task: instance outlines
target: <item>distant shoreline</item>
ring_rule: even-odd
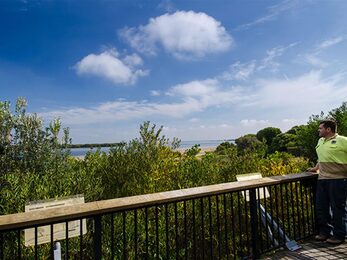
[[[199,147],[200,151],[197,155],[198,156],[200,156],[204,155],[209,152],[214,152],[216,148],[216,146],[212,147],[204,147],[200,148]],[[86,155],[71,155],[71,157],[72,157],[83,160],[85,156]],[[189,149],[190,148],[179,148],[174,151],[177,151],[183,154],[185,151]]]

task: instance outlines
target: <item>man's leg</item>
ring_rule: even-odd
[[[331,206],[333,214],[332,225],[333,223],[333,233],[334,237],[340,240],[344,240],[345,239],[346,231],[346,213],[347,215],[346,209],[347,187],[347,179],[339,179],[335,180],[331,180],[330,187],[329,191],[331,200]]]
[[[316,202],[317,224],[318,224],[319,234],[327,236],[330,236],[332,229],[331,222],[331,218],[329,210],[329,205],[329,181],[331,180],[319,180],[317,181]]]

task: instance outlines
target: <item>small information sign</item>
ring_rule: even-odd
[[[25,212],[38,211],[54,208],[62,207],[66,206],[70,206],[84,203],[84,195],[75,195],[77,196],[66,197],[57,199],[53,199],[40,201],[29,202],[25,207]],[[51,243],[51,225],[46,226],[41,226],[37,228],[37,244]],[[62,223],[58,223],[53,225],[53,241],[61,240],[66,239],[66,222]],[[80,235],[80,220],[68,221],[68,238],[76,237]],[[25,229],[25,246],[35,246],[35,228]],[[83,235],[87,233],[86,221],[84,218],[82,221],[82,233]]]
[[[261,179],[262,177],[261,173],[248,173],[250,174],[246,174],[236,175],[237,182],[238,181],[246,181],[258,179]],[[259,188],[256,193],[256,198],[257,200],[267,198],[270,196],[267,188],[263,189],[264,188]],[[249,201],[249,190],[247,190],[241,193],[245,197],[246,201]]]

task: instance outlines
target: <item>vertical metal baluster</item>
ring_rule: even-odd
[[[233,244],[233,251],[234,259],[236,259],[237,254],[236,250],[237,251],[235,235],[236,231],[235,230],[235,221],[234,206],[233,197],[233,193],[230,193],[231,201],[230,200],[231,206],[231,213],[232,229],[232,236],[233,240],[232,238]]]
[[[80,219],[80,259],[82,260],[83,258],[83,219]]]
[[[94,242],[94,259],[101,259],[102,257],[102,217],[101,215],[98,215],[94,216]]]
[[[209,213],[209,225],[210,241],[210,256],[212,260],[213,257],[213,235],[212,218],[212,209],[211,202],[211,198],[209,195],[208,199]]]
[[[272,244],[269,241],[269,236],[268,232],[269,226],[268,220],[266,214],[267,216],[268,211],[267,210],[267,198],[264,198],[264,202],[265,218],[265,226],[264,230],[265,228],[266,239],[266,243],[265,248],[268,249],[269,249],[269,244]],[[263,192],[265,195],[265,190],[264,188],[266,187],[263,187]]]
[[[37,237],[38,228],[36,225],[34,230],[35,234],[35,250],[34,248],[35,252],[35,260],[39,259],[38,258],[38,235]]]
[[[283,189],[283,184],[280,184],[280,190],[281,206],[281,214],[283,230],[283,235],[282,240],[284,245],[286,242],[285,238],[286,232],[286,228],[285,221],[284,210],[285,210],[284,206]]]
[[[262,252],[263,252],[264,248],[263,242],[262,229],[262,219],[260,205],[260,188],[256,188],[257,194],[257,199],[258,197],[257,204],[257,209],[259,213],[258,215],[259,220],[258,218],[259,227],[258,225],[259,231],[259,237],[258,235],[259,241],[259,251]]]
[[[246,247],[247,251],[247,255],[249,256],[251,255],[250,248],[250,242],[249,231],[248,226],[249,226],[248,209],[247,204],[248,204],[245,199],[244,202],[245,218],[245,225],[246,241],[247,245]]]
[[[239,229],[240,241],[239,241],[240,243],[239,247],[241,251],[240,250],[241,256],[238,257],[242,257],[243,255],[243,243],[242,232],[242,228],[241,211],[241,205],[240,192],[237,192],[237,198],[238,208],[237,206],[238,212],[238,217]]]
[[[304,203],[304,199],[302,189],[303,187],[301,181],[299,184],[300,197],[301,205],[300,204],[301,208],[301,223],[303,228],[302,232],[303,234],[302,238],[306,237],[306,226],[304,212],[305,212]]]
[[[285,184],[285,189],[286,205],[286,211],[287,215],[286,217],[288,224],[288,232],[289,236],[290,236],[292,228],[291,229],[291,224],[289,210],[288,194],[288,187],[287,189],[288,184]],[[294,239],[294,236],[291,236],[292,239]]]
[[[68,221],[66,221],[65,224],[65,234],[66,240],[65,238],[66,242],[65,240],[66,244],[66,255],[65,253],[66,259],[69,259],[69,243],[68,239],[69,241],[68,236]]]
[[[166,259],[169,259],[169,225],[168,221],[169,223],[168,216],[168,204],[165,204],[165,213],[166,229]]]
[[[274,186],[275,190],[274,188],[275,194],[275,204],[274,204],[276,208],[276,213],[277,229],[277,233],[278,241],[279,245],[281,245],[280,240],[280,226],[279,215],[279,211],[278,206],[279,208],[278,197],[278,185],[276,185]]]
[[[227,205],[226,194],[223,194],[224,213],[224,217],[225,231],[225,245],[226,259],[228,260],[229,258],[228,241],[228,231],[227,214]]]
[[[298,182],[296,182],[294,183],[295,189],[296,200],[297,216],[298,230],[298,234],[299,238],[303,237],[301,235],[301,218],[300,213],[301,211],[299,209],[299,201],[302,199],[299,199],[298,192]]]
[[[221,244],[220,227],[220,220],[219,203],[219,198],[217,194],[216,196],[216,211],[217,217],[216,215],[217,219],[217,234],[218,244],[217,242],[218,250],[218,256],[220,260],[221,257]]]
[[[17,232],[17,239],[18,249],[17,256],[18,254],[18,259],[21,259],[21,234],[19,229]]]
[[[249,190],[249,198],[250,212],[251,224],[250,222],[251,228],[251,233],[252,241],[251,245],[252,249],[252,254],[249,254],[249,256],[255,258],[253,259],[258,259],[260,254],[259,251],[258,246],[258,242],[259,238],[257,227],[258,227],[257,218],[257,207],[256,190],[257,189],[253,188]]]
[[[193,199],[192,202],[192,213],[193,229],[193,255],[194,259],[197,259],[196,244],[196,231],[195,224],[196,226],[195,221],[195,199]]]
[[[4,237],[3,239],[4,235],[3,233],[0,233],[0,259],[3,260],[4,258]]]
[[[135,209],[134,212],[134,245],[135,255],[135,259],[139,258],[138,257],[138,240],[137,242],[138,238],[138,234],[137,219],[137,209]]]
[[[174,203],[174,207],[175,223],[175,232],[176,238],[175,236],[176,252],[176,259],[180,258],[179,257],[179,253],[178,236],[178,219],[177,206],[177,202]]]
[[[50,244],[51,258],[54,259],[54,235],[53,230],[54,232],[53,224],[51,224],[50,227]]]
[[[310,191],[309,195],[310,195],[311,211],[311,216],[312,230],[313,234],[316,230],[316,228],[314,222],[315,224],[315,205],[314,196],[316,196],[312,193],[314,193],[313,184],[312,182],[315,180],[311,180]]]
[[[186,260],[188,256],[188,247],[187,243],[188,245],[187,238],[187,218],[186,205],[186,201],[182,202],[184,203],[184,232],[185,248],[185,256]]]
[[[126,212],[123,212],[123,239],[123,259],[126,260],[127,258],[127,249],[126,234]]]
[[[158,211],[158,207],[156,204],[155,209],[155,217],[156,233],[156,258],[159,259],[159,228],[158,213],[159,215]]]
[[[111,259],[114,259],[115,257],[115,251],[114,246],[115,242],[114,233],[114,213],[111,213],[111,224],[110,222],[111,226]]]
[[[297,239],[296,225],[295,216],[295,211],[294,196],[293,187],[293,183],[291,183],[293,182],[289,183],[290,187],[291,199],[292,217],[293,229],[294,234],[293,239]]]
[[[148,259],[149,255],[148,244],[149,240],[148,242],[148,209],[149,208],[145,207],[145,245],[146,249],[145,250],[146,254],[145,255],[145,259]]]
[[[202,234],[201,238],[202,242],[202,259],[205,259],[205,246],[204,239],[205,241],[204,222],[204,211],[203,198],[201,198],[200,201],[200,206],[201,222],[201,226]]]
[[[312,234],[310,233],[312,232],[309,230],[313,230],[310,228],[312,227],[310,221],[310,215],[308,211],[309,211],[308,209],[308,205],[309,205],[307,197],[308,196],[307,192],[308,194],[307,190],[309,189],[305,188],[304,190],[305,196],[305,204],[306,202],[305,210],[306,214],[307,228],[308,235]]]
[[[275,227],[274,226],[274,222],[273,207],[273,205],[272,190],[272,186],[268,186],[269,196],[270,203],[270,207],[271,223],[271,228]],[[275,236],[274,238],[275,233],[273,229],[272,242],[272,247],[276,246],[275,245]],[[264,186],[264,195],[265,193],[266,188]]]

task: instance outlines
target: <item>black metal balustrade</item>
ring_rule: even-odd
[[[299,240],[313,235],[315,228],[314,201],[313,197],[317,176],[309,173],[270,177],[256,180],[221,184],[110,200],[87,203],[80,205],[42,211],[0,216],[0,259],[53,259],[55,238],[51,235],[49,243],[38,245],[38,231],[41,226],[50,225],[51,234],[54,233],[54,223],[66,222],[66,237],[69,237],[68,226],[71,220],[80,220],[79,236],[60,241],[62,249],[62,259],[227,259],[258,258],[261,254],[285,245],[287,236],[294,240]],[[35,246],[25,248],[23,229],[35,228]],[[263,199],[257,199],[266,188],[270,196]],[[83,230],[82,219],[87,219],[87,234]],[[273,218],[262,218],[262,210]],[[249,202],[245,198],[245,191],[249,191]]]

